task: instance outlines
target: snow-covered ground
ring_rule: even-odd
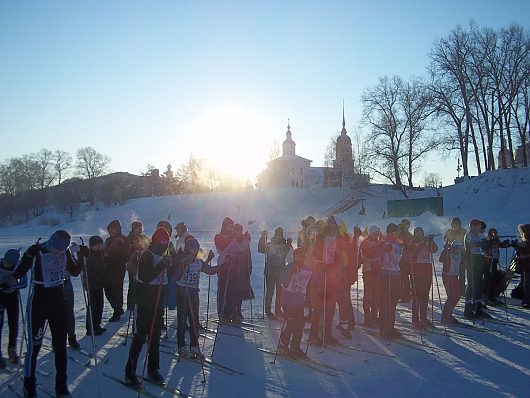
[[[509,319],[509,323],[477,322],[476,328],[454,328],[446,333],[423,334],[425,343],[421,345],[419,333],[410,326],[410,305],[398,305],[398,327],[412,339],[418,340],[416,348],[394,343],[389,345],[358,327],[352,340],[346,340],[336,333],[341,342],[355,348],[324,349],[309,347],[309,356],[327,365],[316,370],[279,358],[272,364],[273,357],[260,351],[260,347],[275,349],[281,323],[262,320],[263,275],[264,257],[257,252],[257,239],[261,230],[273,231],[280,224],[295,242],[301,219],[309,215],[324,216],[326,210],[342,198],[342,189],[324,189],[290,189],[262,192],[220,193],[137,199],[118,207],[82,207],[72,220],[50,211],[43,217],[20,225],[0,227],[0,255],[10,248],[26,247],[41,237],[45,240],[55,230],[61,228],[70,231],[76,240],[95,234],[106,235],[106,226],[112,219],[120,219],[127,234],[132,220],[141,219],[148,234],[153,232],[158,221],[170,218],[172,225],[183,220],[205,249],[213,249],[213,238],[224,216],[231,216],[252,234],[253,275],[252,282],[257,298],[251,303],[245,302],[244,315],[255,323],[254,332],[223,326],[217,336],[213,360],[237,371],[233,373],[207,367],[205,384],[199,364],[189,362],[177,362],[169,353],[175,349],[175,311],[169,311],[168,339],[162,339],[161,371],[170,386],[192,396],[229,397],[334,397],[491,396],[529,396],[527,378],[530,374],[529,336],[530,312],[521,309],[519,301],[508,298],[508,314],[501,308],[492,308],[491,312],[499,319]],[[448,228],[452,217],[459,216],[465,225],[472,218],[480,218],[498,229],[500,235],[515,235],[517,224],[530,222],[528,207],[530,196],[530,169],[491,171],[464,183],[436,190],[411,193],[411,198],[442,195],[444,199],[444,217],[427,214],[411,218],[412,227],[423,226],[427,233],[441,234]],[[102,373],[122,377],[130,341],[122,346],[128,319],[125,315],[120,322],[105,325],[108,329],[104,335],[96,337],[98,366],[81,364],[88,358],[77,352],[69,350],[69,383],[74,397],[93,397],[98,395],[98,383],[102,396],[130,396],[135,393],[106,377]],[[356,223],[363,227],[373,222],[382,227],[401,219],[382,218],[387,199],[402,199],[399,193],[383,185],[374,185],[359,192],[346,192],[365,199],[366,216],[358,216],[360,203],[336,217],[346,221],[351,230]],[[77,333],[83,348],[92,352],[91,340],[84,332],[85,308],[80,282],[75,277]],[[52,376],[38,375],[38,382],[52,389],[54,385],[53,353],[43,349],[38,365],[41,372],[52,372]],[[207,313],[208,277],[204,274],[201,280],[201,321],[205,324]],[[214,275],[211,279],[209,326],[214,329],[217,279]],[[0,373],[0,397],[15,396],[6,386],[12,381],[7,373]],[[211,336],[200,340],[205,354],[211,356],[214,342]],[[362,280],[351,291],[355,305],[363,297]],[[172,396],[167,392],[148,384],[145,389],[157,396]],[[434,317],[437,322],[440,318],[438,297],[435,289]],[[439,273],[440,264],[436,263],[442,301],[446,296]],[[2,348],[6,355],[7,323],[2,334]],[[112,313],[107,303],[104,314],[104,324]],[[52,227],[45,223],[51,219],[59,219],[59,224]],[[502,255],[503,267],[512,254],[508,252]],[[357,320],[362,321],[362,306],[358,306]],[[44,344],[49,348],[51,344],[49,332]],[[461,315],[463,309],[457,306],[457,315]],[[437,237],[439,247],[444,243]]]

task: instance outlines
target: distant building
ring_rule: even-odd
[[[344,111],[343,109],[343,119],[341,135],[337,138],[335,154],[335,159],[333,162],[333,167],[311,167],[312,160],[307,159],[296,155],[296,145],[292,138],[291,127],[289,122],[287,128],[286,137],[282,144],[282,155],[279,157],[267,163],[267,168],[257,177],[258,181],[258,187],[261,189],[274,188],[286,188],[288,187],[297,188],[317,186],[347,186],[353,188],[361,184],[368,184],[370,180],[368,175],[360,174],[356,173],[354,166],[351,140],[347,133],[345,126]]]

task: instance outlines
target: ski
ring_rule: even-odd
[[[211,340],[215,341],[215,338],[211,336],[201,333],[200,335],[199,333],[199,337],[201,337]]]
[[[258,334],[262,334],[262,331],[257,330],[236,324],[230,323],[220,323],[219,326],[226,326],[241,330],[249,332]]]
[[[56,398],[56,394],[48,388],[37,382],[36,387],[36,388],[40,390],[46,395],[52,398]],[[9,390],[10,390],[16,395],[19,397],[24,398],[25,396],[23,392],[15,388],[15,382],[11,382],[8,386]],[[17,377],[19,380],[23,381],[23,377],[21,375]]]
[[[70,347],[68,348],[72,350],[90,358],[93,358],[93,354],[92,354],[85,350],[80,348],[81,349],[77,349]]]
[[[178,389],[164,384],[159,384],[148,378],[144,378],[143,381],[147,382],[151,385],[155,386],[173,395],[173,396],[177,396],[185,398],[191,398],[191,396],[182,392]]]
[[[91,365],[91,360],[85,361],[86,362],[79,360],[80,359],[74,357],[70,355],[68,355],[68,359],[78,364],[88,367]]]
[[[276,351],[260,347],[257,347],[258,350],[267,354],[272,355],[276,355],[284,359],[288,360],[292,362],[300,365],[327,375],[334,376],[338,376],[338,372],[327,368],[323,368],[319,362],[311,359],[303,360],[305,359],[298,359],[277,353]]]
[[[268,326],[253,323],[245,321],[241,321],[239,322],[222,322],[220,323],[224,325],[231,325],[229,324],[236,325],[242,325],[254,328],[259,328],[266,329],[267,327]],[[217,323],[221,322],[219,320],[220,319],[215,319],[211,321]]]
[[[146,390],[141,387],[138,388],[132,385],[125,382],[124,380],[112,375],[105,372],[103,372],[102,375],[115,382],[120,384],[125,387],[134,391],[138,394],[149,398],[156,398],[159,396]]]
[[[206,333],[215,334],[222,334],[231,336],[236,337],[242,337],[242,335],[240,334],[232,333],[225,331],[220,331],[213,329],[209,329],[202,329],[202,332]]]
[[[11,384],[8,385],[8,389],[18,397],[20,398],[24,398],[24,395],[20,390],[16,389],[15,385],[11,383]]]
[[[235,374],[243,376],[244,372],[237,370],[214,361],[207,357],[203,359],[204,365],[216,368],[221,371],[234,375]],[[179,360],[185,360],[196,363],[200,364],[201,360],[197,358],[198,359],[187,358],[181,357],[178,353],[162,350],[159,352],[166,354],[173,356]]]

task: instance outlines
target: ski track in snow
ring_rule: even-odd
[[[135,215],[141,219],[147,234],[151,234],[157,222],[170,216],[172,225],[183,219],[206,250],[213,249],[213,237],[226,215],[240,222],[253,236],[252,246],[253,266],[252,283],[257,299],[252,302],[254,323],[265,326],[260,334],[242,330],[239,336],[218,334],[213,360],[245,374],[231,374],[212,367],[205,367],[206,383],[202,384],[201,365],[188,361],[177,362],[175,357],[161,353],[161,370],[168,385],[194,397],[415,397],[441,397],[450,396],[483,397],[495,396],[516,397],[529,396],[525,379],[530,375],[529,337],[530,312],[519,307],[521,301],[508,298],[509,319],[522,324],[510,326],[491,322],[476,322],[481,331],[463,327],[451,328],[468,336],[451,333],[445,336],[439,323],[440,309],[436,292],[434,304],[435,320],[442,333],[424,332],[425,351],[387,342],[356,329],[351,340],[344,339],[337,331],[333,333],[342,343],[396,356],[392,358],[360,351],[340,349],[344,353],[309,346],[309,357],[340,370],[337,376],[332,376],[278,357],[275,364],[271,364],[273,357],[258,351],[257,347],[275,349],[281,322],[262,320],[263,273],[264,257],[256,251],[260,230],[268,229],[270,235],[276,226],[282,225],[295,242],[300,220],[309,214],[323,217],[323,212],[341,199],[341,189],[324,189],[291,189],[263,192],[219,193],[136,199],[120,207],[81,208],[74,221],[66,221],[55,227],[44,225],[37,220],[9,227],[0,227],[0,254],[13,247],[24,249],[41,237],[43,241],[56,229],[63,228],[72,232],[75,241],[80,235],[86,240],[91,234],[103,234],[109,221],[119,218],[126,234]],[[413,227],[422,225],[427,233],[444,233],[453,216],[459,216],[465,225],[473,217],[482,218],[502,235],[516,235],[516,224],[530,221],[521,206],[528,205],[530,173],[528,169],[491,171],[467,182],[441,189],[446,217],[438,217],[428,214],[410,218]],[[81,398],[98,396],[98,379],[102,396],[131,397],[135,392],[103,376],[103,372],[122,378],[130,342],[122,346],[127,325],[128,312],[116,323],[105,323],[113,313],[106,302],[103,318],[107,333],[95,337],[98,362],[97,372],[93,360],[86,367],[87,357],[70,349],[68,366],[69,384],[74,397]],[[350,228],[357,223],[362,227],[374,222],[381,227],[401,219],[381,218],[388,199],[400,199],[399,193],[381,185],[373,185],[365,197],[366,216],[358,216],[360,203],[337,217],[345,220]],[[73,278],[75,293],[76,332],[83,349],[92,353],[92,344],[84,329],[85,315],[83,296],[79,278]],[[54,365],[50,334],[48,330],[37,366],[52,376],[37,375],[38,382],[54,390]],[[418,332],[410,326],[410,304],[399,303],[397,314],[399,326],[421,345]],[[211,280],[209,327],[215,329],[217,279],[214,275]],[[205,324],[208,278],[204,273],[201,278],[200,307],[201,322]],[[7,372],[0,372],[0,397],[16,396],[7,386],[15,379]],[[172,326],[168,330],[169,340],[162,339],[165,352],[175,346],[176,330]],[[214,341],[200,337],[201,348],[207,356],[211,355]],[[146,383],[146,390],[157,396],[170,397],[170,393]],[[351,292],[358,322],[362,320],[362,305],[357,306],[355,285]],[[489,311],[499,319],[506,320],[504,306]],[[2,333],[2,351],[6,356],[7,326],[6,321]],[[434,196],[438,193],[434,191],[412,192],[411,197]],[[243,310],[246,320],[250,321],[250,302],[246,301]],[[175,325],[176,311],[169,310],[169,324]],[[511,252],[502,253],[501,265],[511,258]],[[436,271],[441,284],[441,265],[436,262]],[[363,285],[360,277],[358,297],[362,298]],[[454,312],[460,317],[464,307],[458,306]],[[444,245],[439,235],[436,239],[439,247]],[[445,289],[440,285],[441,296],[445,300]],[[26,288],[21,293],[25,304]],[[124,297],[128,288],[125,280]],[[140,362],[137,373],[143,370]],[[362,193],[351,191],[358,197]],[[20,328],[19,343],[23,335]]]

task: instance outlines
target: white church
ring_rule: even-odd
[[[312,160],[296,155],[296,145],[292,138],[290,123],[288,123],[286,137],[282,144],[282,155],[267,163],[267,168],[257,177],[259,189],[278,188],[297,188],[319,186],[328,187],[333,186],[354,188],[369,183],[370,179],[369,175],[356,173],[352,152],[352,144],[345,127],[344,110],[343,111],[342,131],[336,141],[335,158],[333,162],[333,167],[311,167]]]

